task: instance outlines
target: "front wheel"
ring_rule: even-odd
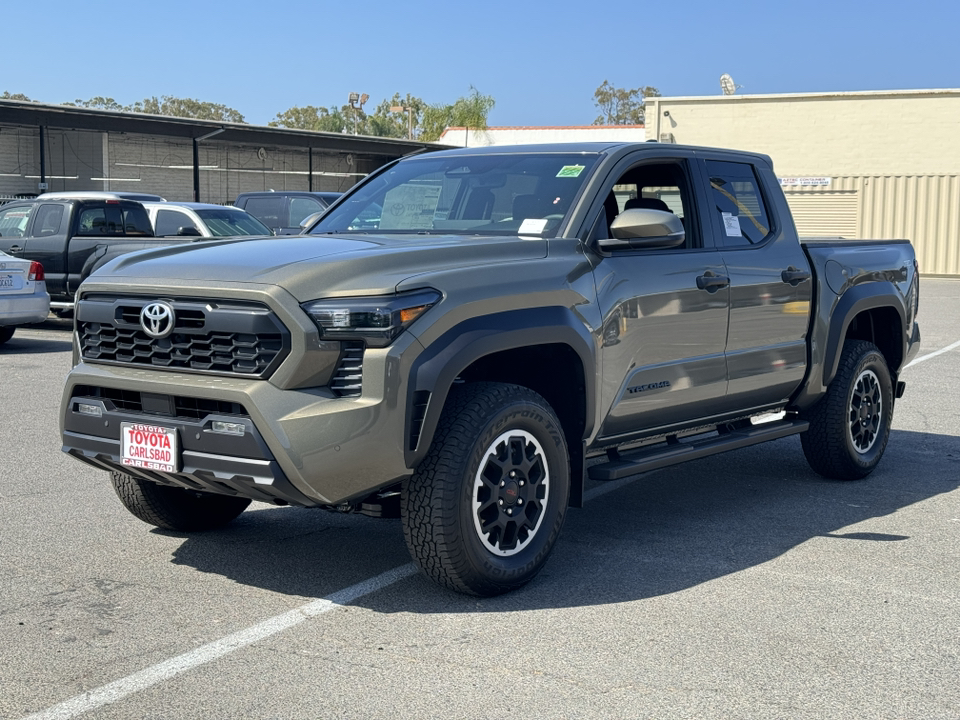
[[[2,345],[9,341],[13,336],[15,331],[15,327],[11,326],[0,326],[0,345]]]
[[[808,462],[816,472],[831,479],[854,480],[867,476],[878,464],[886,447],[892,422],[893,402],[892,380],[884,357],[875,345],[867,341],[849,340],[844,343],[836,375],[823,398],[815,405],[801,415],[810,422],[809,430],[801,435],[801,444]]]
[[[139,519],[158,528],[177,531],[203,531],[215,529],[227,524],[243,512],[251,501],[245,498],[201,492],[163,485],[114,471],[111,476],[113,486],[117,495],[125,507]]]
[[[569,458],[561,425],[550,405],[538,394],[522,386],[493,383],[479,383],[453,388],[443,412],[431,448],[410,479],[404,482],[401,497],[401,513],[406,541],[414,559],[427,576],[455,591],[481,596],[492,596],[516,589],[530,581],[541,570],[559,535],[569,497]]]

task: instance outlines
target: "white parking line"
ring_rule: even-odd
[[[302,622],[389,586],[415,574],[418,570],[412,562],[334,593],[325,598],[316,600],[181,655],[147,668],[121,679],[74,697],[46,710],[28,716],[23,720],[64,720],[117,701],[187,671],[290,628]]]
[[[957,348],[960,347],[960,341],[958,341],[937,351],[916,358],[903,368],[906,369],[914,365],[929,359],[945,353]]]
[[[375,577],[261,622],[245,629],[72,698],[50,708],[25,717],[20,720],[67,720],[92,710],[118,701],[130,695],[288,629],[302,622],[394,584],[417,573],[417,569],[413,562],[387,571]],[[584,493],[584,500],[589,501],[637,481],[638,475],[615,481],[607,482]]]

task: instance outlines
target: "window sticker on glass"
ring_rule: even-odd
[[[566,165],[561,168],[556,177],[560,178],[565,177],[575,178],[579,176],[586,167],[582,165]]]
[[[441,185],[420,185],[406,184],[391,189],[386,194],[379,229],[431,229],[441,193]]]
[[[739,221],[739,217],[727,212],[721,212],[726,236],[731,237],[742,237],[742,233]]]
[[[543,219],[525,218],[521,224],[519,229],[518,234],[523,235],[540,235],[544,230],[548,221],[547,219]]]

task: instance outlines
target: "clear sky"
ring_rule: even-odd
[[[377,0],[222,2],[172,0],[156,3],[46,0],[4,3],[3,22],[8,40],[0,89],[48,103],[107,96],[125,105],[150,96],[172,95],[225,104],[241,112],[249,123],[264,124],[292,105],[344,105],[351,91],[370,94],[367,110],[395,92],[410,93],[430,103],[451,103],[474,87],[497,100],[489,125],[589,125],[597,115],[592,93],[605,80],[622,89],[653,85],[665,96],[720,95],[719,75],[730,72],[743,94],[960,87],[960,4],[959,0],[784,1],[632,0],[429,2]]]

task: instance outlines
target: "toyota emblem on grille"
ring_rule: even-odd
[[[175,314],[172,306],[165,302],[153,302],[144,306],[140,314],[140,324],[145,333],[151,337],[159,339],[164,338],[172,333],[175,323]]]

